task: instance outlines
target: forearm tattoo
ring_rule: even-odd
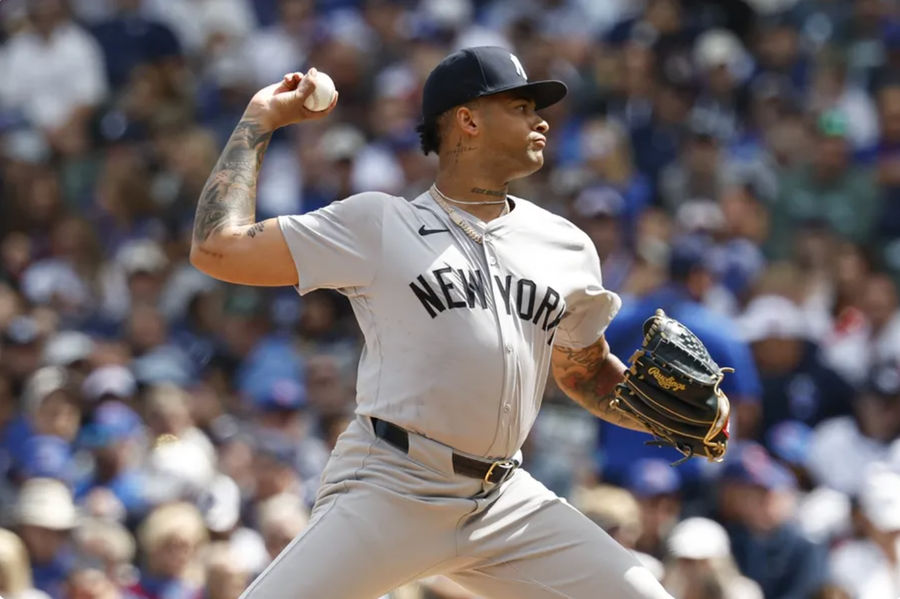
[[[271,132],[263,129],[255,118],[245,116],[237,125],[204,187],[197,207],[193,232],[193,240],[199,245],[227,225],[246,225],[255,222],[255,205],[257,181],[262,159],[271,137]]]
[[[621,412],[610,407],[615,385],[623,380],[624,366],[616,357],[611,355],[606,340],[602,339],[594,344],[582,349],[554,348],[551,366],[555,380],[566,394],[594,415],[617,425],[638,430],[645,430],[643,426],[628,418]]]

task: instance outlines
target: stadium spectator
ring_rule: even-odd
[[[308,525],[308,512],[297,496],[290,494],[278,494],[258,503],[256,517],[259,529],[263,536],[268,555],[270,560],[274,559],[288,544],[291,540],[303,530]]]
[[[682,485],[680,474],[665,461],[657,458],[644,458],[636,461],[629,467],[625,481],[625,487],[634,495],[640,509],[641,533],[635,541],[634,546],[641,551],[661,559],[666,555],[665,540],[669,535],[681,516],[682,508]]]
[[[65,599],[121,599],[124,595],[121,590],[103,571],[92,568],[81,568],[72,571],[65,582]]]
[[[683,599],[763,599],[762,591],[756,583],[740,574],[731,552],[729,538],[723,527],[715,521],[704,518],[692,517],[679,522],[672,530],[667,540],[668,554],[672,563],[667,566],[664,584],[673,596]]]
[[[236,567],[243,572],[254,574],[261,572],[271,559],[267,553],[263,536],[252,528],[241,525],[241,490],[229,476],[218,474],[213,480],[206,491],[201,495],[198,502],[210,539],[215,543],[229,547]]]
[[[140,14],[141,1],[137,0],[116,0],[113,4],[116,12],[108,19],[100,22],[92,27],[92,32],[103,51],[106,67],[107,79],[111,87],[118,88],[128,80],[134,68],[140,65],[150,64],[158,68],[166,68],[166,62],[176,61],[180,55],[180,49],[177,40],[169,28]]]
[[[880,209],[880,199],[877,194],[873,174],[867,168],[854,165],[851,159],[847,138],[848,133],[846,116],[836,111],[827,111],[817,118],[814,155],[809,164],[782,173],[778,198],[772,212],[772,231],[769,243],[770,256],[787,257],[792,250],[791,230],[805,221],[816,219],[822,221],[833,231],[856,243],[865,243],[875,232]]]
[[[88,124],[94,110],[105,98],[108,92],[102,54],[96,40],[86,31],[70,18],[62,0],[39,0],[27,3],[29,27],[13,36],[5,49],[4,61],[6,76],[0,89],[0,103],[5,109],[21,113],[24,125],[33,126],[43,131],[49,144],[64,155],[84,152],[89,144]],[[67,93],[59,93],[58,81],[68,80]],[[71,73],[78,73],[78,77],[70,77]]]
[[[772,459],[763,447],[751,442],[733,452],[723,468],[721,482],[721,499],[732,503],[725,509],[735,518],[725,523],[735,559],[742,573],[759,584],[765,597],[804,598],[824,584],[826,577],[826,548],[803,537],[791,521],[796,499],[796,481],[791,473]]]
[[[10,599],[48,599],[48,595],[32,586],[32,571],[27,550],[21,539],[11,531],[4,529],[0,529],[0,595]]]
[[[900,368],[894,361],[876,365],[871,371],[866,384],[857,394],[853,403],[853,416],[839,417],[824,421],[815,428],[811,439],[807,462],[811,474],[816,482],[852,496],[859,492],[867,465],[887,459],[890,443],[900,435]]]
[[[122,588],[132,585],[137,581],[138,571],[133,563],[136,553],[136,542],[130,531],[121,524],[107,519],[91,518],[82,518],[73,533],[73,537],[79,552],[86,560],[97,564],[97,568],[116,586]],[[69,583],[73,578],[70,574]]]
[[[195,596],[203,582],[201,552],[207,540],[206,530],[199,512],[192,504],[175,502],[156,508],[142,522],[137,535],[143,562],[138,582],[127,589],[134,595],[146,599],[164,599]]]
[[[764,439],[774,425],[791,418],[813,426],[826,419],[851,414],[853,389],[836,373],[823,363],[802,310],[788,298],[777,296],[757,296],[748,305],[738,322],[742,338],[749,344],[759,371],[762,388],[762,419],[758,432],[758,439]]]
[[[74,440],[79,430],[81,418],[81,408],[70,382],[67,371],[56,367],[43,367],[35,372],[29,379],[23,392],[23,396],[32,432],[37,434],[52,435],[69,442]]]
[[[206,550],[205,563],[205,576],[206,584],[203,596],[209,599],[237,599],[249,583],[251,571],[244,568],[242,560],[237,559],[238,555],[232,546],[226,543],[216,542],[209,545]]]
[[[656,557],[636,549],[637,543],[642,534],[642,520],[641,511],[636,500],[627,490],[610,485],[601,484],[590,488],[576,488],[573,492],[574,505],[583,513],[602,528],[620,544],[631,551],[638,558],[642,565],[648,568],[659,581],[664,577],[663,564]]]
[[[78,444],[90,453],[91,461],[90,470],[82,474],[75,486],[75,498],[97,516],[118,520],[142,516],[149,507],[144,492],[144,481],[140,475],[138,467],[140,444],[143,440],[143,427],[140,417],[126,405],[116,400],[107,400],[95,409],[90,421],[82,429]]]
[[[76,512],[70,491],[62,482],[47,478],[33,478],[22,484],[18,495],[14,512],[16,530],[27,548],[31,564],[35,587],[47,593],[54,599],[61,598],[65,581],[74,564],[76,556],[70,541],[70,534],[76,523]]]
[[[859,494],[860,522],[862,538],[849,541],[836,547],[831,554],[831,575],[834,581],[845,589],[854,597],[863,599],[896,595],[900,590],[896,574],[900,560],[897,551],[897,541],[900,531],[900,475],[881,464],[870,464]],[[860,572],[865,572],[866,576],[860,576]]]

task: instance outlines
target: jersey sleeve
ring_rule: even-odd
[[[592,242],[586,236],[585,247],[580,253],[577,265],[572,268],[572,274],[575,278],[573,287],[574,291],[566,297],[566,314],[557,328],[555,342],[557,346],[574,349],[579,349],[590,346],[598,340],[621,307],[621,299],[617,294],[603,288],[599,257]]]
[[[314,211],[300,215],[279,216],[278,222],[295,264],[298,275],[297,291],[301,294],[320,288],[342,289],[367,286],[373,281],[381,261],[383,212],[391,196],[379,193],[363,193],[346,198]]]

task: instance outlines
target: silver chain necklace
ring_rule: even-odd
[[[432,197],[439,206],[445,211],[452,222],[456,225],[471,239],[479,244],[483,244],[483,236],[474,229],[465,218],[459,215],[454,208],[449,205],[444,199],[445,196],[437,189],[436,185],[432,185],[430,190]],[[509,206],[507,203],[503,211],[500,216],[506,215],[509,211]]]
[[[447,202],[463,205],[498,205],[506,203],[506,197],[500,200],[478,201],[462,201],[451,198],[445,194],[437,187],[436,183],[433,183],[434,190]]]

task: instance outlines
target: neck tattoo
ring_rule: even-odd
[[[445,201],[461,205],[498,205],[506,203],[506,193],[489,190],[484,190],[480,188],[473,188],[472,192],[479,193],[503,197],[501,198],[503,199],[483,201],[462,201],[451,198],[439,190],[435,182],[432,186],[434,189]]]
[[[502,198],[506,198],[506,192],[502,190],[496,190],[474,187],[470,191],[477,194],[490,196]]]

